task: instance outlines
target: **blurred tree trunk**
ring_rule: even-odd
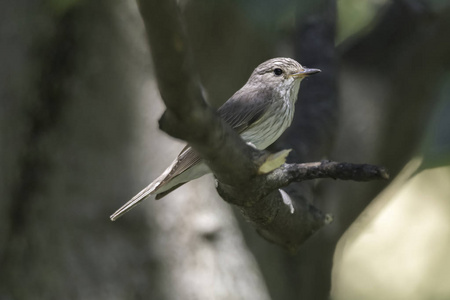
[[[338,118],[337,85],[337,64],[334,42],[336,26],[336,2],[331,0],[307,1],[296,6],[296,30],[292,34],[292,45],[294,49],[294,57],[302,64],[309,67],[319,68],[323,71],[319,76],[303,81],[299,94],[299,100],[296,105],[296,114],[292,125],[272,148],[274,152],[283,149],[294,149],[288,160],[292,162],[304,162],[319,161],[328,156],[331,149],[336,131]],[[250,248],[254,251],[265,277],[273,299],[328,299],[331,282],[331,270],[334,245],[328,245],[327,240],[322,238],[322,229],[317,233],[293,256],[280,249],[266,245],[250,232],[247,236]],[[317,201],[316,183],[311,181],[293,184],[286,188],[293,196],[306,198],[311,204]]]
[[[1,111],[1,192],[0,260],[0,298],[29,299],[35,298],[84,299],[267,299],[267,293],[251,255],[246,248],[229,209],[218,201],[209,202],[211,190],[203,189],[200,193],[193,184],[173,201],[169,198],[134,211],[116,223],[109,222],[108,215],[156,176],[175,155],[174,143],[157,131],[157,118],[162,112],[161,102],[152,78],[150,58],[144,38],[143,26],[134,1],[75,2],[67,6],[60,2],[16,1],[2,7],[0,14],[2,32]]]
[[[2,110],[1,126],[2,162],[1,174],[2,179],[0,298],[11,299],[106,299],[143,298],[149,294],[158,298],[162,295],[157,274],[160,264],[149,246],[152,235],[151,228],[142,224],[142,213],[128,223],[134,234],[129,234],[108,221],[108,213],[123,199],[131,193],[133,174],[130,166],[134,108],[139,88],[150,63],[135,28],[142,30],[142,26],[129,4],[113,1],[82,2],[64,7],[63,2],[25,1],[10,1],[1,8],[2,48],[1,92]],[[119,22],[118,9],[128,22]]]

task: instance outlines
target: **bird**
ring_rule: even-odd
[[[217,110],[218,115],[239,134],[244,141],[259,150],[263,150],[276,141],[280,136],[290,125],[294,116],[295,104],[297,100],[301,81],[308,76],[322,71],[318,69],[305,67],[291,58],[278,57],[265,61],[255,68],[245,85],[235,93]],[[111,221],[116,220],[150,195],[156,195],[155,199],[160,199],[185,183],[200,177],[211,172],[207,165],[195,151],[187,144],[168,168],[156,179],[110,216]]]

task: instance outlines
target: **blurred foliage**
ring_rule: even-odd
[[[46,0],[46,4],[50,10],[51,11],[56,15],[62,15],[75,6],[80,3],[84,1],[82,0]]]
[[[450,74],[446,74],[448,75],[443,79],[443,83],[437,96],[439,100],[438,104],[435,108],[422,146],[422,152],[424,155],[424,159],[422,167],[423,169],[437,167],[446,165],[450,165]]]
[[[262,1],[256,0],[250,0],[246,1],[240,0],[235,0],[236,4],[241,10],[245,12],[245,15],[249,22],[254,24],[265,34],[273,35],[281,28],[285,28],[294,27],[296,1],[290,0],[270,1],[266,0]]]
[[[338,0],[338,25],[336,39],[336,43],[339,43],[343,41],[347,38],[361,31],[369,28],[379,11],[388,0]]]
[[[338,0],[338,22],[336,38],[336,43],[338,44],[348,38],[355,34],[362,33],[370,30],[375,23],[376,18],[382,11],[384,6],[393,1],[387,0]],[[435,12],[438,12],[450,6],[450,0],[425,0],[416,2],[407,0],[397,0],[402,1],[409,2],[409,5],[416,6],[417,11],[421,9],[420,2]]]
[[[446,0],[428,0],[424,2],[427,2],[434,11],[439,11],[446,8],[450,6],[450,1]]]
[[[278,1],[262,0],[235,0],[236,7],[237,7],[245,14],[245,18],[256,27],[267,38],[271,38],[275,37],[280,40],[280,34],[292,34],[292,32],[295,28],[295,22],[302,21],[301,19],[306,18],[321,10],[331,3],[327,0],[304,0],[300,2],[293,0],[282,0]]]

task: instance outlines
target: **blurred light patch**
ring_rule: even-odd
[[[425,170],[411,177],[421,164],[414,160],[399,176],[365,211],[342,238],[336,250],[332,293],[333,299],[410,299],[450,299],[450,167],[446,166]]]
[[[388,1],[386,0],[338,0],[338,24],[337,29],[336,44],[340,43],[351,36],[363,30],[369,26],[375,18],[380,8]]]

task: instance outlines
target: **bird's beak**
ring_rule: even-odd
[[[303,78],[308,76],[311,75],[321,72],[321,70],[319,69],[309,68],[305,68],[300,72],[292,74],[292,77],[297,78]]]

